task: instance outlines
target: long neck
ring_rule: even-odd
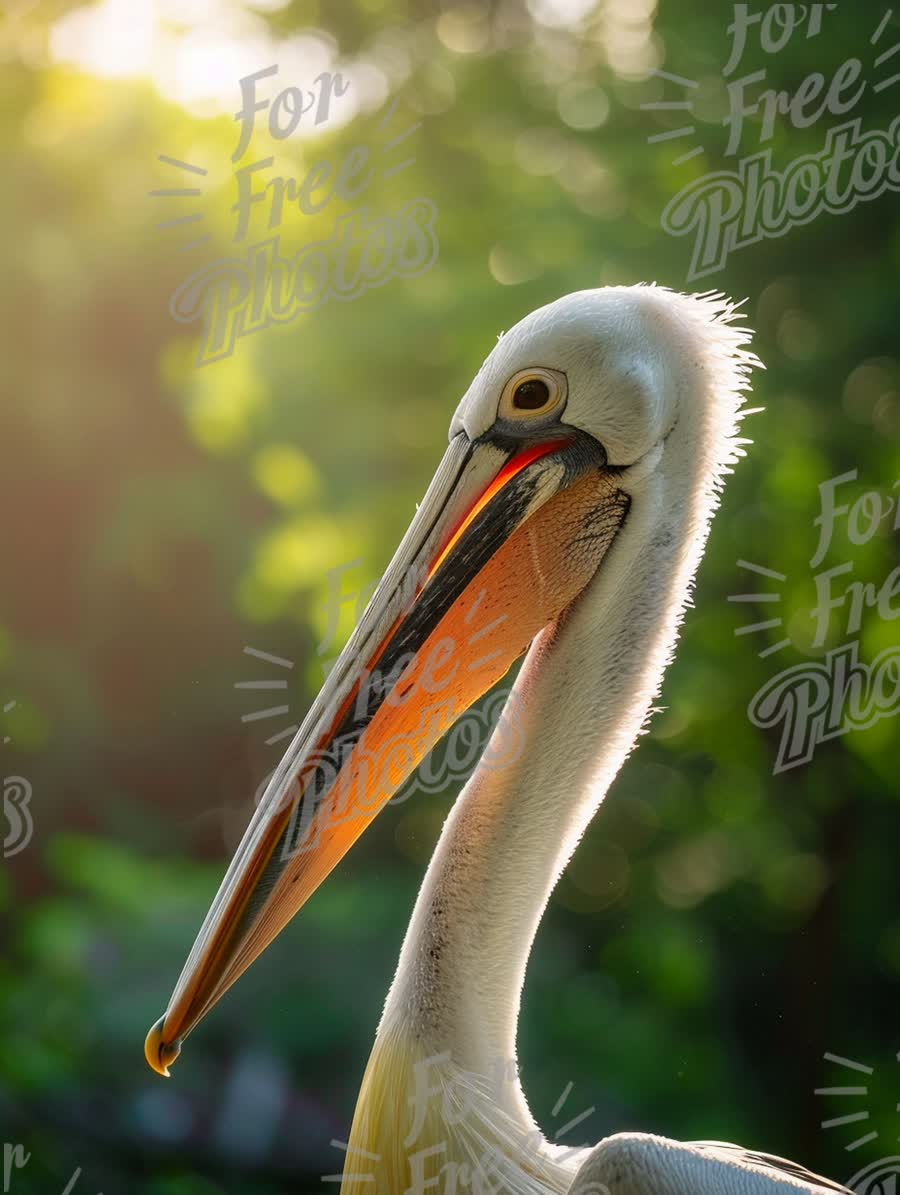
[[[556,882],[642,728],[673,648],[682,612],[702,550],[714,498],[704,479],[682,473],[672,477],[662,469],[631,489],[632,506],[625,524],[593,582],[560,624],[547,629],[529,650],[504,714],[503,742],[491,742],[486,755],[497,757],[493,767],[482,764],[466,786],[448,818],[419,895],[379,1033],[401,1026],[418,1037],[427,1052],[449,1051],[455,1065],[480,1075],[516,1059],[516,1028],[525,969],[540,919]],[[516,1080],[505,1086],[505,1110],[527,1129],[534,1128]]]

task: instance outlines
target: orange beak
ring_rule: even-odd
[[[151,1068],[166,1076],[184,1038],[292,918],[455,720],[506,673],[535,637],[576,599],[595,572],[627,512],[627,502],[604,465],[600,447],[582,434],[560,426],[558,437],[529,445],[494,444],[487,437],[473,443],[462,433],[454,438],[417,513],[365,613],[268,786],[202,926],[165,1013],[148,1034],[144,1051]]]

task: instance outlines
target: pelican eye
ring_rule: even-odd
[[[540,367],[533,367],[518,372],[507,381],[501,396],[498,415],[505,418],[519,420],[536,417],[543,417],[559,408],[567,396],[567,381],[565,375],[558,371]]]
[[[513,407],[524,410],[534,410],[542,408],[550,401],[551,395],[550,388],[542,378],[532,378],[518,384],[513,395]]]

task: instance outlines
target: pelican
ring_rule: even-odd
[[[166,1075],[186,1036],[296,913],[452,723],[526,655],[483,758],[450,812],[422,884],[360,1089],[344,1162],[341,1195],[489,1192],[531,1195],[790,1195],[848,1190],[791,1162],[721,1142],[683,1143],[643,1133],[618,1133],[580,1150],[564,1149],[545,1140],[528,1109],[516,1063],[517,1022],[527,961],[549,895],[617,773],[645,727],[678,635],[724,481],[746,444],[737,434],[755,359],[735,305],[719,294],[686,295],[653,285],[580,290],[534,311],[500,337],[460,402],[450,426],[448,449],[379,587],[269,784],[205,919],[164,1015],[146,1036],[145,1053],[151,1068]]]

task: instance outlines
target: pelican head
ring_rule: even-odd
[[[677,351],[677,325],[660,322],[659,293],[655,288],[614,288],[573,293],[528,315],[510,331],[502,335],[465,394],[451,422],[450,439],[462,431],[472,443],[486,437],[529,442],[551,435],[584,433],[612,467],[627,468],[664,440],[678,415],[679,389],[685,382],[685,364]]]
[[[676,514],[686,537],[682,572],[688,580],[699,557],[723,473],[738,451],[735,435],[750,357],[732,307],[719,296],[684,296],[651,285],[575,292],[530,314],[499,339],[461,400],[450,425],[449,447],[369,606],[267,787],[195,942],[165,1014],[148,1035],[145,1052],[152,1068],[166,1075],[185,1037],[289,921],[452,723],[507,672],[537,638],[554,635],[611,569],[634,520],[652,518],[660,536]],[[688,471],[699,484],[682,492],[672,482]],[[644,603],[655,601],[651,580],[638,597]]]

